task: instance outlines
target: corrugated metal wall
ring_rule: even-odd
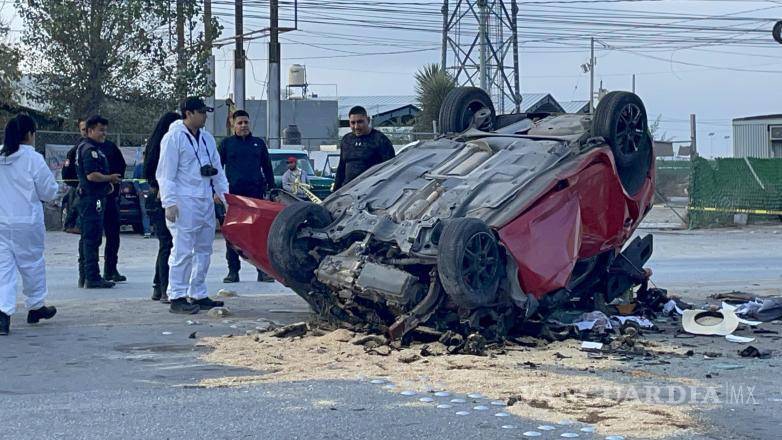
[[[733,121],[733,157],[746,157],[767,158],[771,157],[771,148],[768,127],[770,125],[782,125],[782,119],[764,119],[766,120]]]

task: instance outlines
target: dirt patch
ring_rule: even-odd
[[[610,359],[592,359],[578,349],[580,343],[576,341],[559,342],[540,348],[513,347],[503,354],[487,356],[448,355],[423,357],[413,362],[402,362],[421,352],[421,346],[391,351],[385,355],[367,354],[363,346],[350,344],[353,334],[345,330],[338,330],[318,337],[276,338],[268,334],[242,337],[205,339],[202,344],[214,349],[203,356],[204,361],[262,371],[264,375],[207,379],[200,383],[206,387],[239,386],[253,383],[368,378],[384,378],[397,385],[396,392],[406,389],[421,391],[446,390],[459,393],[479,392],[486,396],[508,402],[508,412],[524,417],[550,422],[566,419],[595,424],[599,432],[658,439],[694,426],[691,407],[682,405],[676,406],[645,402],[628,385],[600,378],[594,371],[616,368],[620,363]]]

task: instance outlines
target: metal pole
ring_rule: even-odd
[[[478,0],[479,14],[479,45],[480,50],[479,69],[480,87],[489,94],[491,93],[489,89],[488,55],[487,15],[487,5],[486,0]]]
[[[206,105],[210,107],[215,107],[215,67],[215,58],[212,54],[212,45],[214,37],[212,26],[212,0],[204,0],[204,14],[205,44],[209,51],[209,55],[205,67],[208,73],[208,88],[209,92],[206,98]],[[208,132],[215,134],[215,118],[212,114],[207,120],[205,127]]]
[[[632,76],[632,92],[635,93],[636,93],[636,76],[634,73]]]
[[[521,108],[520,73],[519,57],[518,34],[517,24],[518,6],[516,0],[512,0],[511,6],[512,20],[513,55],[514,73],[514,95],[515,109],[516,113],[521,113]]]
[[[691,149],[690,153],[691,158],[697,157],[698,153],[697,152],[696,117],[695,113],[690,115],[690,119],[691,137],[690,135],[691,143]]]
[[[594,45],[594,37],[590,37],[590,64],[589,62],[590,70],[590,88],[589,107],[590,113],[594,114],[594,72],[595,68]]]
[[[235,31],[236,45],[234,53],[234,102],[237,109],[245,109],[245,55],[243,47],[243,0],[235,0]]]
[[[442,39],[441,54],[441,68],[445,73],[447,66],[447,50],[448,28],[449,9],[449,5],[448,0],[444,0],[443,5],[441,10],[443,17]]]
[[[279,36],[279,19],[278,0],[270,0],[270,31],[268,75],[267,94],[267,142],[271,148],[280,148],[280,143],[281,110],[280,93],[280,61],[281,63]]]

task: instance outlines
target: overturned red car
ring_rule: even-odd
[[[438,330],[487,331],[503,336],[528,320],[543,317],[561,307],[582,307],[592,311],[595,302],[609,302],[641,282],[645,276],[642,267],[652,253],[651,235],[624,246],[652,205],[654,190],[654,158],[644,105],[638,96],[627,92],[612,92],[602,99],[593,115],[551,114],[495,115],[491,100],[478,88],[457,88],[447,97],[440,114],[440,127],[451,134],[409,146],[393,159],[372,168],[318,204],[282,197],[276,202],[231,196],[222,234],[245,258],[291,288],[311,305],[317,314],[350,326],[384,332],[397,339],[422,322]]]

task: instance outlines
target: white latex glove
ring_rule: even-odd
[[[168,221],[173,222],[175,222],[179,214],[178,207],[175,205],[165,208],[165,217]]]

